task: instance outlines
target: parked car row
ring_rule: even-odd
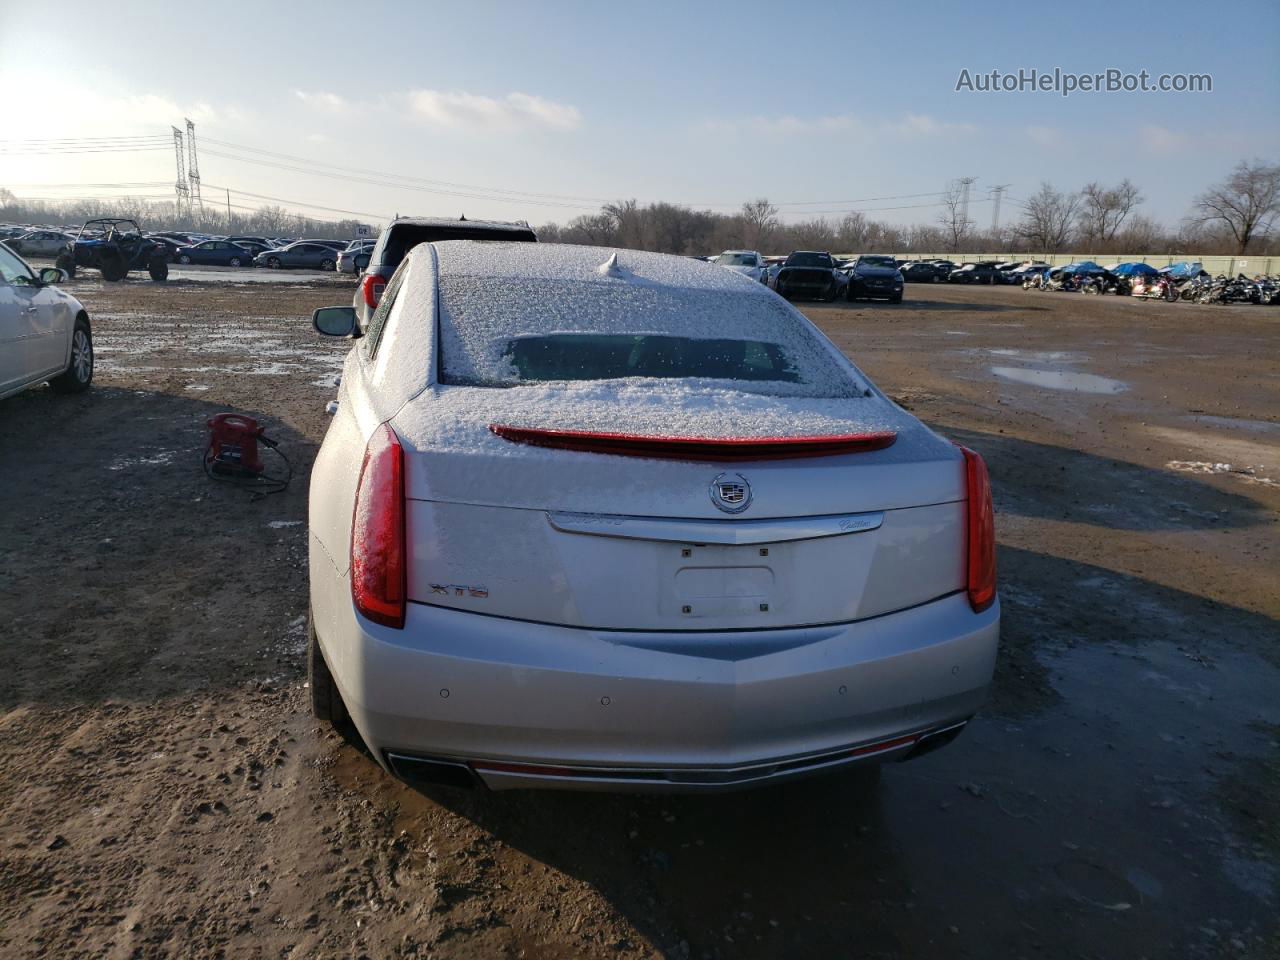
[[[754,251],[726,251],[711,262],[759,280],[788,300],[799,297],[829,301],[839,299],[881,299],[896,303],[902,300],[904,278],[894,257],[886,255],[864,255],[848,260],[839,260],[827,251],[795,251],[785,258],[765,257]]]
[[[182,231],[161,231],[142,235],[143,239],[161,250],[167,263],[239,267],[262,266],[274,269],[303,268],[358,273],[366,267],[376,238],[360,238],[348,240],[283,238],[258,236],[218,236]],[[34,227],[18,225],[0,224],[0,240],[12,251],[24,256],[56,259],[70,253],[78,236],[82,244],[90,239],[83,228]]]

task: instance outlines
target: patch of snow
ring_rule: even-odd
[[[1181,472],[1201,474],[1227,474],[1236,476],[1249,482],[1267,485],[1277,485],[1277,481],[1271,478],[1258,476],[1254,468],[1246,466],[1233,467],[1232,463],[1218,462],[1190,461],[1175,460],[1165,463],[1166,468]]]
[[[273,529],[279,529],[298,526],[302,525],[303,521],[299,520],[274,520],[268,522],[267,526]]]

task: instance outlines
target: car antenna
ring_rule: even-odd
[[[614,252],[608,259],[597,267],[596,272],[603,276],[623,277],[627,273],[618,261],[618,253]]]
[[[460,221],[466,221],[467,219],[463,213],[460,217]]]

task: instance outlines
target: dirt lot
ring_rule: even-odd
[[[7,957],[959,957],[1280,957],[1280,369],[1280,310],[1170,305],[1004,289],[910,286],[907,304],[805,307],[878,383],[931,425],[986,455],[996,489],[1004,622],[1002,654],[992,703],[953,747],[891,769],[871,796],[839,776],[741,795],[679,799],[415,791],[388,778],[357,747],[317,727],[305,711],[304,662],[306,485],[343,347],[316,339],[304,318],[314,306],[349,301],[350,283],[122,282],[69,284],[94,317],[100,366],[94,390],[74,398],[39,389],[0,403],[0,953]],[[207,481],[198,464],[206,417],[229,408],[262,417],[298,469],[287,493],[259,499]]]

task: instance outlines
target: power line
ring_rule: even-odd
[[[281,198],[243,191],[212,183],[208,183],[211,189],[227,191],[238,196],[322,210],[329,212],[345,214],[375,219],[388,220],[392,218],[388,215],[334,208],[300,201]]]

